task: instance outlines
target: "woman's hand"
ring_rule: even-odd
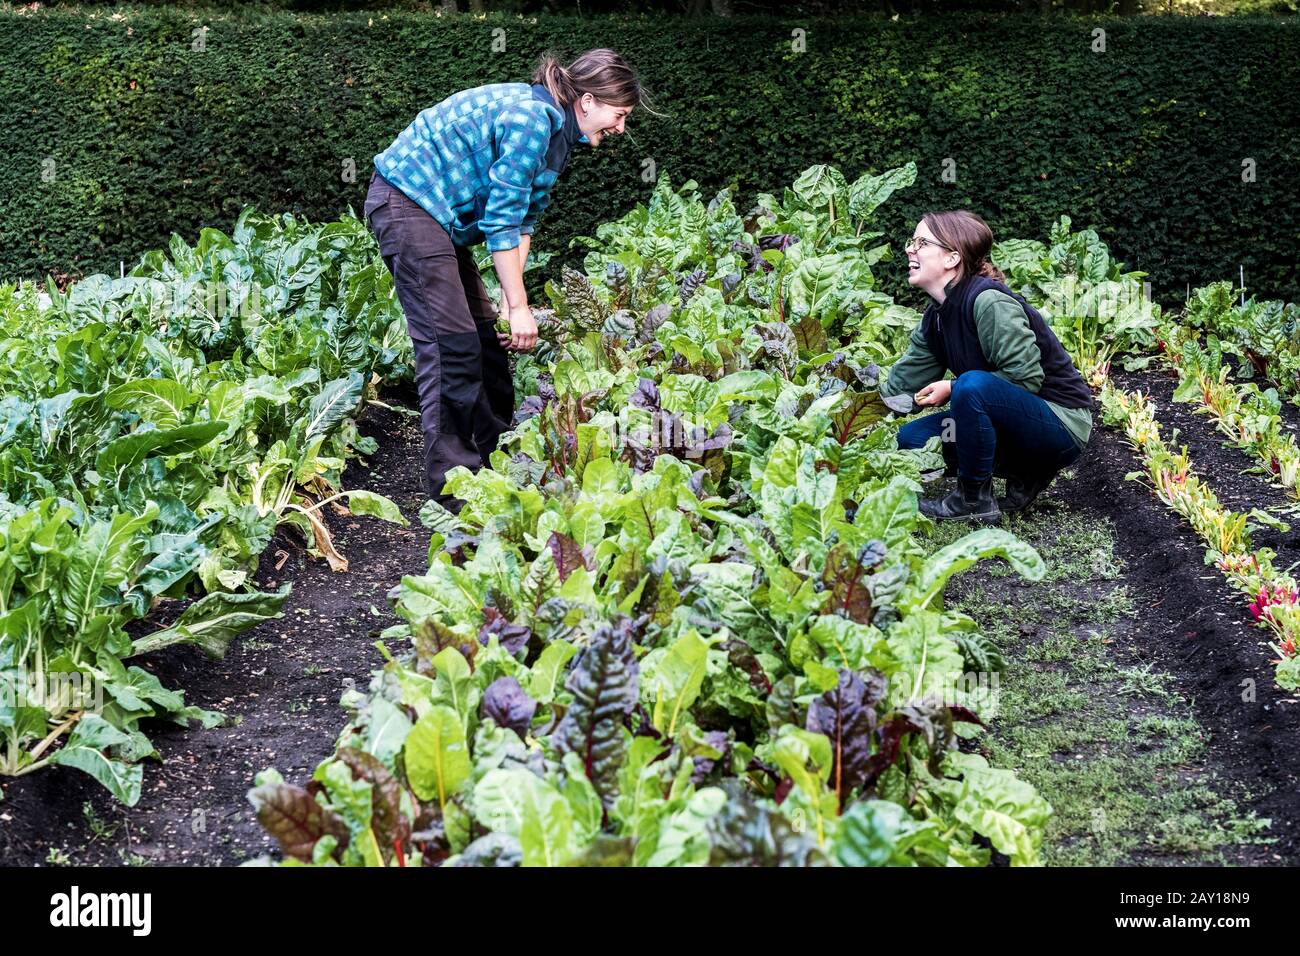
[[[508,308],[509,333],[498,331],[498,339],[503,347],[518,351],[528,351],[536,346],[538,339],[537,326],[531,308],[527,305]]]
[[[924,387],[913,396],[917,405],[925,407],[938,406],[945,404],[949,401],[951,390],[951,381],[946,379],[934,382]]]
[[[508,322],[510,332],[498,331],[498,338],[503,347],[519,351],[531,350],[537,344],[537,326],[527,302],[523,279],[524,256],[528,253],[526,244],[514,248],[494,251],[491,255],[501,288],[502,318]]]

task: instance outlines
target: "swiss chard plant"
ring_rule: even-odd
[[[1272,383],[1292,404],[1300,400],[1300,304],[1272,300],[1238,299],[1238,291],[1231,282],[1218,282],[1192,290],[1182,317],[1182,324],[1203,333],[1210,346],[1235,359],[1234,376],[1246,380],[1259,378]]]
[[[485,469],[452,471],[445,490],[465,503],[456,515],[430,501],[420,516],[433,533],[427,571],[405,577],[390,595],[403,622],[382,635],[387,663],[365,690],[344,695],[349,718],[336,750],[303,786],[265,770],[249,798],[291,865],[984,865],[996,850],[1018,865],[1036,862],[1049,807],[1030,785],[956,746],[979,729],[993,702],[969,677],[999,670],[1001,659],[971,618],[943,607],[946,581],[980,559],[999,556],[1032,580],[1045,570],[1036,551],[1006,532],[985,528],[931,554],[919,536],[918,472],[935,464],[933,453],[897,449],[894,416],[879,397],[873,356],[889,358],[904,344],[891,319],[902,313],[872,292],[868,265],[881,255],[867,226],[874,203],[915,174],[907,169],[847,184],[838,171],[816,166],[779,202],[764,196],[752,217],[739,216],[725,193],[709,205],[660,183],[649,205],[596,232],[602,247],[550,288],[555,310],[542,356],[521,364],[521,376],[536,385]]]
[[[1095,229],[1072,231],[1070,218],[1063,215],[1051,229],[1048,243],[1018,238],[995,243],[991,257],[1006,276],[1007,284],[1043,314],[1078,367],[1095,387],[1104,379],[1113,355],[1124,355],[1125,367],[1133,370],[1148,363],[1161,313],[1141,281],[1146,272],[1126,271],[1124,265],[1113,258]]]
[[[11,371],[0,383],[0,774],[23,775],[56,764],[87,771],[128,805],[140,796],[141,758],[154,754],[141,723],[152,716],[210,724],[220,716],[192,706],[135,662],[140,655],[174,644],[191,644],[218,658],[239,631],[279,614],[288,590],[267,594],[250,588],[250,577],[279,522],[294,523],[336,568],[345,568],[321,512],[327,504],[404,523],[398,507],[378,493],[341,487],[346,459],[376,447],[356,431],[355,419],[374,380],[406,375],[410,350],[388,274],[363,224],[353,218],[321,226],[245,212],[230,236],[205,228],[194,248],[174,236],[168,250],[150,253],[125,277],[90,276],[66,290],[0,287],[0,342]],[[163,602],[194,599],[177,614]]]

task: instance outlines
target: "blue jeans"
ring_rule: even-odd
[[[1049,477],[1075,461],[1082,451],[1048,404],[1038,396],[988,372],[971,370],[953,379],[949,410],[918,418],[899,428],[898,446],[905,449],[923,447],[929,438],[939,436],[945,443],[945,458],[950,458],[954,444],[959,476],[965,480],[982,482],[994,476]]]

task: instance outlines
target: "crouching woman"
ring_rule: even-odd
[[[920,448],[932,437],[940,437],[949,475],[955,470],[959,487],[944,498],[921,501],[921,511],[934,519],[997,523],[1002,513],[1024,510],[1051,482],[1057,473],[1077,460],[1091,434],[1093,395],[1042,315],[1004,284],[1002,274],[988,259],[994,237],[981,217],[965,210],[925,214],[906,247],[910,284],[924,290],[932,298],[903,355],[890,371],[881,393],[889,397],[911,392],[918,407],[939,407],[950,403],[949,410],[914,419],[899,429],[900,448]],[[994,475],[1007,478],[1007,495],[995,500],[991,489]]]

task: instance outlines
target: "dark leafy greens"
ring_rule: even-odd
[[[1034,864],[1049,808],[1030,786],[957,750],[955,741],[980,729],[962,676],[981,647],[973,620],[942,608],[945,581],[980,558],[999,556],[1032,580],[1044,573],[1034,549],[1005,532],[984,528],[930,555],[919,538],[918,475],[936,456],[896,448],[893,412],[879,399],[877,361],[897,355],[916,316],[874,291],[869,266],[888,253],[869,226],[876,204],[916,175],[910,167],[848,183],[837,170],[815,166],[778,200],[765,195],[750,215],[740,215],[726,191],[706,205],[689,184],[677,193],[661,181],[647,206],[598,229],[583,272],[568,270],[548,288],[554,307],[538,357],[520,359],[519,381],[532,393],[486,469],[449,474],[447,491],[466,502],[455,516],[431,503],[421,515],[433,534],[428,571],[404,577],[391,596],[403,622],[383,635],[387,662],[366,691],[344,698],[351,717],[336,754],[317,767],[317,803],[347,823],[349,841],[325,830],[307,857],[297,828],[272,827],[291,862],[355,865],[983,865],[995,848],[1017,864]],[[391,859],[382,845],[374,801],[358,797],[369,781],[341,757],[352,749],[373,755],[399,781],[411,835]],[[252,795],[255,805],[287,785],[270,769]],[[387,644],[410,640],[414,649],[394,656]]]

